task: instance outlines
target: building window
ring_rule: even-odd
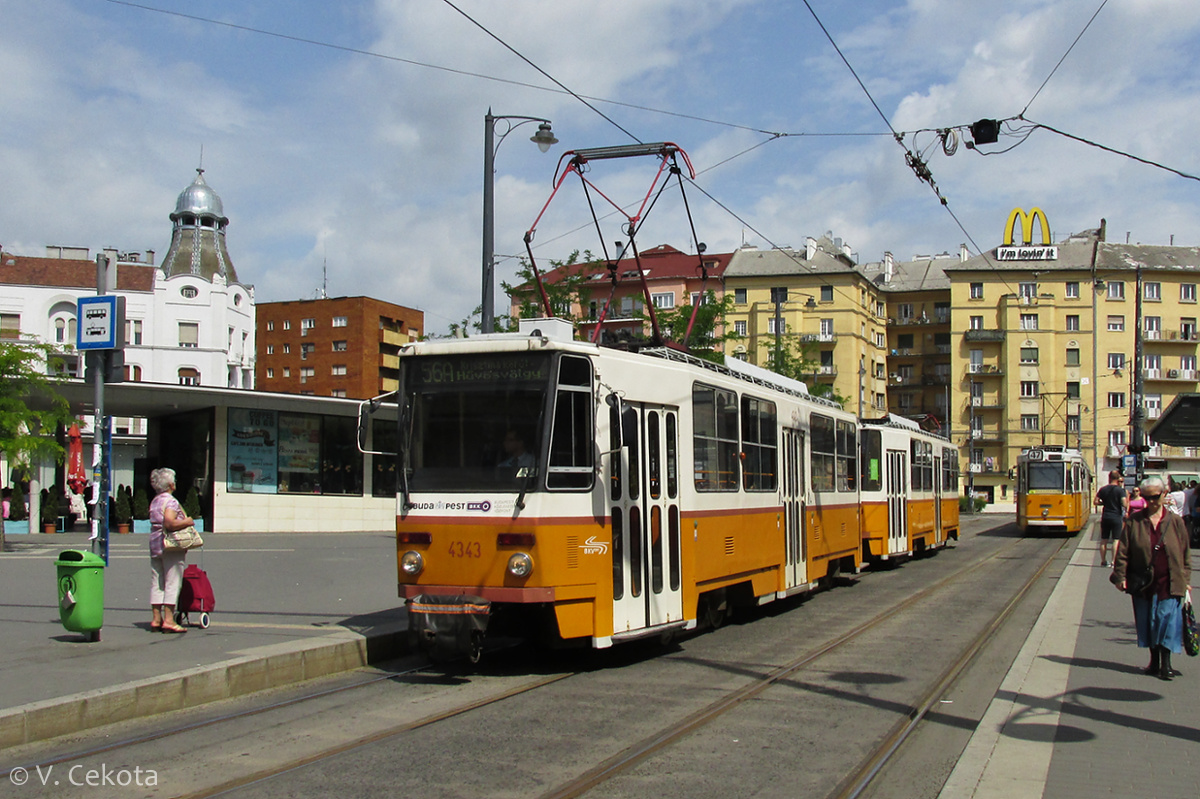
[[[820,320],[820,335],[823,340],[830,340],[834,334],[834,320],[831,318],[824,318]]]
[[[315,377],[315,371],[313,367],[301,367],[299,372],[300,376],[300,381],[302,384],[307,382],[309,378]]]
[[[183,367],[178,370],[178,381],[180,385],[189,386],[199,386],[201,377],[199,371],[193,368]]]
[[[1080,296],[1080,283],[1077,281],[1068,281],[1065,285],[1065,297],[1069,299],[1078,299]]]
[[[1143,298],[1148,301],[1161,301],[1161,283],[1157,282],[1147,282],[1143,284]]]
[[[55,331],[54,332],[55,342],[61,344],[69,344],[74,345],[76,341],[77,322],[74,316],[60,316],[54,320]]]
[[[1180,284],[1180,301],[1192,303],[1196,302],[1196,284]]]
[[[1126,395],[1122,392],[1108,392],[1107,407],[1110,408],[1121,409],[1126,407]]]
[[[735,304],[747,304],[747,289],[743,288],[736,288],[734,291],[734,298]]]
[[[195,286],[185,285],[180,290],[180,295],[186,299],[196,298],[198,295],[198,290]]]
[[[340,352],[347,351],[348,347],[348,342],[345,340],[338,341],[332,341],[332,350],[336,352]]]
[[[344,316],[334,316],[332,322],[332,327],[348,327],[348,318]]]
[[[651,295],[652,302],[655,308],[662,309],[672,309],[675,305],[675,296],[674,292],[665,292],[661,293],[655,293]]]
[[[1020,350],[1020,362],[1023,364],[1038,364],[1038,348],[1034,347],[1022,347]]]
[[[900,303],[897,307],[897,318],[902,322],[906,322],[911,321],[914,315],[914,306],[910,303]]]
[[[1038,314],[1020,314],[1020,330],[1038,330]]]
[[[126,321],[126,329],[125,340],[127,345],[140,346],[143,344],[143,321],[130,319]]]
[[[179,346],[185,348],[198,348],[198,330],[199,324],[196,322],[178,322]]]
[[[346,389],[334,389],[330,392],[332,397],[341,398],[347,398],[347,393]]]
[[[269,355],[273,355],[274,353],[275,346],[272,344],[266,346],[266,354]]]
[[[290,344],[286,343],[282,344],[283,350],[283,354],[290,354]]]
[[[1066,331],[1080,331],[1080,315],[1066,315]]]
[[[822,285],[820,288],[820,300],[823,302],[833,302],[833,289],[832,285]]]
[[[1040,429],[1040,417],[1036,414],[1022,414],[1021,416],[1020,423],[1022,431],[1036,431]]]
[[[768,320],[768,334],[774,334],[777,332],[782,334],[787,332],[787,327],[786,320],[772,316]],[[777,330],[777,321],[778,323],[778,332]]]
[[[1108,434],[1109,447],[1120,448],[1126,444],[1126,430],[1110,430]]]
[[[285,320],[283,323],[283,330],[289,330],[291,329],[290,320]]]
[[[345,376],[347,373],[347,368],[345,364],[341,364],[331,366],[331,374],[334,376]]]
[[[787,287],[772,287],[770,290],[770,303],[786,303],[788,300],[788,291]]]
[[[983,330],[983,317],[980,315],[974,315],[969,318],[969,329],[974,330]]]
[[[302,318],[300,321],[300,330],[302,336],[307,336],[309,330],[315,328],[315,318]]]
[[[1080,415],[1069,415],[1066,417],[1067,425],[1067,431],[1070,433],[1077,433],[1081,432],[1081,419]]]
[[[124,367],[124,377],[127,382],[140,382],[142,379],[142,369],[141,365],[127,364]]]
[[[1067,398],[1070,400],[1076,400],[1080,399],[1080,381],[1068,381],[1066,385],[1067,389]]]
[[[274,321],[267,321],[266,326],[266,330],[269,332],[274,330]]]
[[[1068,348],[1066,351],[1066,357],[1065,366],[1073,366],[1077,367],[1080,366],[1080,348]]]
[[[1023,398],[1036,398],[1039,396],[1038,387],[1038,381],[1020,381],[1020,396]]]
[[[984,293],[984,284],[981,282],[970,283],[970,299],[983,299]]]
[[[736,335],[743,337],[747,335],[747,320],[736,320],[734,323],[734,331]]]
[[[1182,371],[1189,372],[1195,372],[1196,368],[1197,359],[1195,355],[1183,355],[1180,359],[1180,366]]]
[[[283,372],[282,376],[285,378],[289,378],[290,376],[290,367],[283,367]]]
[[[1108,369],[1115,370],[1124,369],[1125,365],[1125,355],[1122,353],[1109,353],[1107,359]]]
[[[1196,318],[1181,318],[1180,323],[1180,330],[1179,335],[1182,340],[1197,340],[1197,327]]]
[[[1107,318],[1107,330],[1111,332],[1123,332],[1125,329],[1125,323],[1124,316],[1120,315],[1109,315]]]
[[[1107,284],[1107,298],[1111,300],[1123,300],[1125,297],[1124,282],[1120,281],[1109,281]]]
[[[1037,286],[1036,282],[1019,282],[1018,293],[1021,298],[1032,298],[1037,296]]]
[[[242,295],[239,293],[234,293],[234,303],[235,307],[240,307],[242,303]]]
[[[274,378],[274,369],[272,368],[267,368],[266,371],[266,376],[269,380]]]
[[[307,360],[309,354],[315,351],[315,343],[302,343],[300,352],[301,360]]]
[[[1146,316],[1143,318],[1144,328],[1144,334],[1146,339],[1153,340],[1158,340],[1162,338],[1162,330],[1161,317],[1155,316]]]

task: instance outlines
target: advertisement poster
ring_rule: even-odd
[[[278,437],[275,411],[230,408],[228,412],[228,460],[227,491],[234,492],[275,493],[277,479],[276,466]]]
[[[278,450],[279,492],[320,493],[320,442],[321,420],[318,416],[280,413],[278,419]]]

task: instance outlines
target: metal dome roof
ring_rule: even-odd
[[[221,199],[207,184],[203,178],[203,169],[197,169],[197,176],[189,186],[178,197],[173,219],[178,215],[185,214],[193,214],[199,216],[213,216],[224,220],[223,206]]]

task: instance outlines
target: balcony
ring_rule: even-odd
[[[1198,378],[1198,374],[1197,370],[1191,369],[1145,369],[1143,376],[1145,380],[1155,381],[1196,382]]]
[[[964,339],[969,342],[1004,342],[1006,337],[1006,331],[997,329],[971,329],[964,332]]]
[[[982,443],[987,442],[1003,442],[1004,438],[999,429],[997,428],[990,429],[986,428],[977,428],[969,430],[969,437],[972,442]]]
[[[926,386],[944,386],[949,384],[949,374],[936,373],[928,374],[922,376],[922,384]]]
[[[986,364],[970,363],[968,366],[968,374],[980,376],[996,377],[1003,376],[1004,372],[999,366],[992,364]]]
[[[1156,335],[1152,338],[1149,331],[1143,336],[1143,340],[1148,342],[1152,341],[1157,344],[1182,344],[1194,346],[1200,341],[1200,336],[1195,328],[1189,327],[1176,330],[1154,331]]]

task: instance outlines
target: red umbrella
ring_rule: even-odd
[[[83,462],[83,447],[81,433],[77,424],[73,423],[68,431],[67,474],[67,481],[69,485],[82,487],[86,482],[86,474]]]

